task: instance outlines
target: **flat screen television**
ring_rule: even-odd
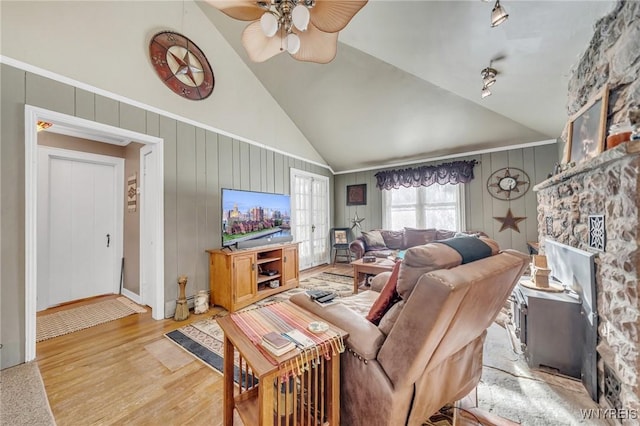
[[[291,215],[290,195],[222,188],[221,194],[222,218],[222,247],[234,246],[238,248],[250,247],[275,243],[292,241],[290,221]]]

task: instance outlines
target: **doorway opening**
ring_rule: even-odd
[[[38,161],[38,122],[51,123],[61,133],[92,141],[124,146],[133,141],[144,145],[141,151],[141,165],[140,174],[147,174],[140,182],[140,189],[143,194],[147,191],[142,182],[149,183],[148,193],[138,200],[142,213],[140,218],[154,216],[153,225],[140,227],[140,293],[137,298],[134,293],[126,294],[138,302],[148,304],[152,309],[152,318],[157,319],[164,319],[164,236],[163,227],[164,223],[163,148],[163,140],[159,138],[28,105],[25,108],[25,357],[27,362],[36,358],[36,319],[38,288],[38,246],[39,242],[38,211],[38,186],[39,182]]]
[[[329,217],[330,213],[329,206],[329,177],[291,168],[290,179],[293,232],[296,242],[299,242],[299,263],[300,271],[328,262],[329,256]]]

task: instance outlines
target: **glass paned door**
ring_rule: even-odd
[[[292,225],[294,240],[299,243],[299,259],[300,269],[306,269],[327,262],[328,256],[329,210],[329,181],[327,177],[291,168]]]

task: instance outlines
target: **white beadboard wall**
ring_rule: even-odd
[[[558,160],[558,148],[556,144],[538,146],[457,158],[455,160],[475,160],[479,162],[474,169],[474,180],[465,185],[466,229],[483,231],[496,240],[502,248],[511,248],[527,252],[526,241],[537,241],[538,236],[537,225],[536,197],[531,188],[536,184],[546,179]],[[365,219],[362,223],[362,230],[379,229],[382,225],[381,191],[377,188],[375,175],[378,171],[386,169],[366,171],[336,175],[334,188],[335,220],[335,227],[345,226],[350,227],[355,214]],[[508,166],[524,170],[530,178],[531,185],[524,197],[510,201],[498,200],[491,196],[486,188],[487,179],[495,171]],[[367,204],[362,206],[346,206],[346,185],[367,184]],[[509,229],[498,232],[502,224],[493,217],[504,217],[510,207],[514,216],[528,218],[518,224],[520,232]],[[399,168],[416,167],[421,165],[438,164],[454,160],[443,160],[438,162],[418,164]],[[360,233],[354,229],[356,236]]]
[[[208,256],[205,249],[220,247],[220,191],[223,187],[289,194],[289,171],[290,167],[330,177],[330,190],[333,186],[333,174],[325,167],[207,130],[181,121],[4,64],[0,64],[2,103],[1,151],[2,211],[0,226],[2,230],[2,269],[1,273],[2,313],[0,320],[3,349],[1,369],[24,361],[24,305],[25,270],[24,241],[25,230],[24,217],[24,105],[27,104],[146,134],[164,138],[164,176],[165,316],[172,316],[178,292],[177,279],[179,275],[188,275],[187,296],[209,289]],[[8,326],[18,318],[18,327]]]

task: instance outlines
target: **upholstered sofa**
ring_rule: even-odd
[[[430,229],[405,228],[399,231],[378,229],[369,231],[363,231],[361,235],[352,241],[348,247],[353,254],[355,259],[359,259],[365,255],[371,255],[377,257],[388,257],[398,250],[405,250],[412,247],[429,243],[433,241],[443,240],[454,237],[458,232],[447,230],[430,228]],[[487,236],[484,232],[464,232],[465,234],[474,235]]]
[[[379,274],[373,281],[371,290],[344,298],[329,306],[320,306],[304,294],[295,295],[290,300],[349,332],[346,350],[341,357],[341,424],[353,426],[364,425],[420,425],[443,406],[461,399],[474,390],[481,377],[483,345],[487,329],[497,316],[529,261],[528,255],[512,250],[499,251],[496,241],[480,238],[490,249],[487,257],[477,259],[444,243],[432,243],[408,249],[403,260],[392,273]],[[382,315],[376,325],[368,319],[374,310]],[[380,310],[380,300],[397,300]]]

